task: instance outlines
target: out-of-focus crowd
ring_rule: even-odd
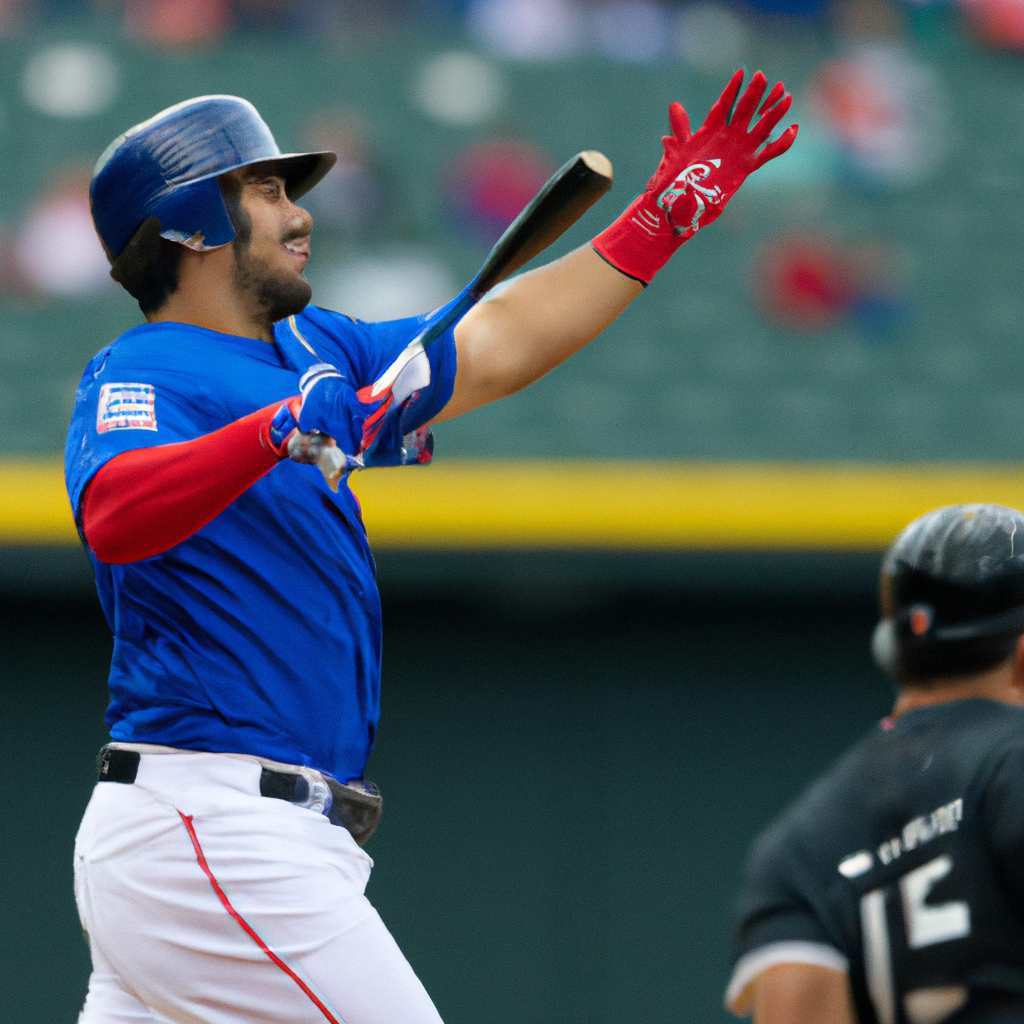
[[[504,123],[507,63],[564,61],[585,55],[654,67],[666,64],[717,77],[746,62],[759,39],[803,25],[835,42],[817,48],[818,56],[799,88],[800,144],[786,160],[758,175],[756,189],[850,189],[893,194],[930,182],[948,157],[942,126],[948,114],[943,74],[912,42],[927,34],[930,19],[998,46],[1024,45],[1024,0],[564,0],[0,0],[0,35],[32,39],[15,101],[52,123],[93,119],[116,106],[129,86],[115,56],[119,38],[156,55],[199,54],[253,34],[282,39],[302,33],[348,34],[435,30],[450,47],[432,55],[411,75],[408,99],[422,118],[471,133],[454,146],[447,169],[438,182],[434,221],[420,225],[417,242],[446,235],[484,252],[557,164],[550,152]],[[293,142],[339,152],[338,166],[307,200],[330,254],[316,273],[319,300],[368,318],[404,315],[445,301],[458,278],[436,245],[410,244],[410,231],[396,229],[395,207],[408,206],[403,171],[391,174],[360,109],[313,106]],[[832,237],[826,215],[813,229],[771,237],[754,263],[752,297],[762,316],[784,329],[817,332],[853,320],[870,335],[888,338],[904,319],[905,272],[896,247],[872,235],[864,243]],[[0,301],[34,305],[52,298],[80,298],[112,289],[86,204],[92,154],[53,166],[31,202],[0,224]],[[95,24],[109,43],[54,41],[53,26]]]
[[[93,16],[117,23],[126,36],[163,49],[214,45],[234,33],[319,33],[357,29],[372,30],[404,23],[417,27],[463,25],[480,43],[495,52],[522,59],[552,59],[583,52],[598,52],[626,61],[655,61],[676,50],[700,62],[702,48],[728,47],[735,36],[744,32],[751,19],[762,15],[817,19],[828,17],[835,0],[733,0],[723,5],[701,0],[0,0],[0,38],[66,20]],[[1024,0],[892,0],[893,5],[912,10],[956,5],[962,10],[967,29],[989,45],[1012,48],[1024,48]]]

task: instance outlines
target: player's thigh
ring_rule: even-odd
[[[443,1024],[430,997],[374,908],[362,897],[366,912],[359,915],[356,923],[336,933],[332,939],[295,955],[304,972],[320,985],[347,1024]]]
[[[326,819],[309,811],[278,804],[272,811],[294,824],[287,831],[287,842],[280,843],[281,830],[274,830],[273,860],[267,863],[269,884],[253,883],[253,861],[220,856],[235,845],[229,836],[223,848],[216,822],[194,821],[195,841],[202,845],[208,870],[215,879],[222,908],[238,927],[234,934],[255,958],[251,965],[262,980],[273,974],[273,981],[256,981],[242,967],[238,976],[246,991],[235,998],[241,1007],[251,985],[258,984],[263,992],[276,991],[276,1021],[335,1020],[343,1024],[442,1024],[433,1002],[378,914],[363,893],[370,862],[344,829],[327,823]],[[359,876],[360,865],[366,865],[367,873]]]
[[[336,1020],[341,1024],[438,1024],[439,1017],[422,985],[363,893],[370,862],[345,831],[315,813],[263,798],[231,798],[231,807],[191,816],[131,786],[123,793],[107,790],[100,802],[110,804],[100,816],[116,823],[106,830],[84,823],[79,848],[79,897],[85,928],[122,983],[152,1010],[179,1024],[239,1024],[257,1019],[293,1024]]]
[[[98,950],[92,951],[93,965],[84,1007],[78,1019],[78,1024],[171,1024],[166,1018],[155,1013],[131,991],[125,985],[123,981]]]

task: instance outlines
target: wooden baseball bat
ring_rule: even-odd
[[[392,385],[405,365],[420,352],[440,337],[492,288],[508,278],[557,239],[608,191],[612,183],[612,166],[607,157],[596,151],[584,151],[569,160],[548,180],[503,233],[486,258],[476,276],[454,301],[438,314],[368,390],[370,399],[375,398]],[[324,447],[318,465],[334,489],[345,468],[354,468],[337,448]]]
[[[476,276],[454,301],[429,323],[406,351],[418,346],[425,348],[442,335],[491,289],[509,277],[550,245],[608,191],[612,183],[612,166],[607,157],[596,151],[584,151],[567,161],[545,184],[503,233],[486,258]],[[371,387],[370,393],[373,398],[389,387],[408,360],[399,357]]]

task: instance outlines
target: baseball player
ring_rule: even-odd
[[[792,99],[758,72],[743,93],[739,71],[695,134],[681,105],[673,103],[663,158],[648,187],[594,243],[513,280],[499,298],[477,305],[425,351],[416,341],[431,315],[372,325],[313,305],[303,270],[310,255],[311,217],[294,203],[323,177],[336,158],[330,153],[282,154],[252,104],[233,96],[201,96],[165,110],[118,137],[99,159],[91,186],[92,213],[116,278],[137,300],[146,320],[97,353],[82,377],[67,441],[65,474],[76,521],[94,565],[100,600],[114,635],[107,720],[111,738],[75,844],[76,897],[94,963],[81,1024],[300,1022],[437,1024],[438,1012],[363,893],[372,863],[361,847],[379,816],[380,796],[362,777],[378,721],[381,625],[373,562],[356,499],[344,481],[334,490],[314,463],[334,448],[347,468],[424,463],[432,451],[429,426],[525,387],[584,345],[618,315],[686,239],[716,218],[749,173],[790,146],[796,126],[768,141]]]
[[[909,524],[889,549],[881,570],[882,618],[872,643],[877,659],[898,681],[894,712],[853,747],[759,837],[751,853],[739,905],[738,958],[726,995],[727,1005],[740,1016],[752,1014],[756,1024],[996,1024],[1024,1021],[1024,545],[1024,514],[998,505],[964,505],[938,509]]]

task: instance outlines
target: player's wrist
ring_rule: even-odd
[[[666,215],[658,209],[651,191],[647,190],[635,199],[616,220],[592,240],[591,245],[598,254],[615,269],[646,286],[693,232],[677,233]]]
[[[288,442],[298,429],[298,415],[301,408],[301,396],[293,396],[276,407],[271,406],[266,410],[267,414],[261,419],[259,427],[259,440],[264,449],[274,454],[279,460],[289,457]]]

